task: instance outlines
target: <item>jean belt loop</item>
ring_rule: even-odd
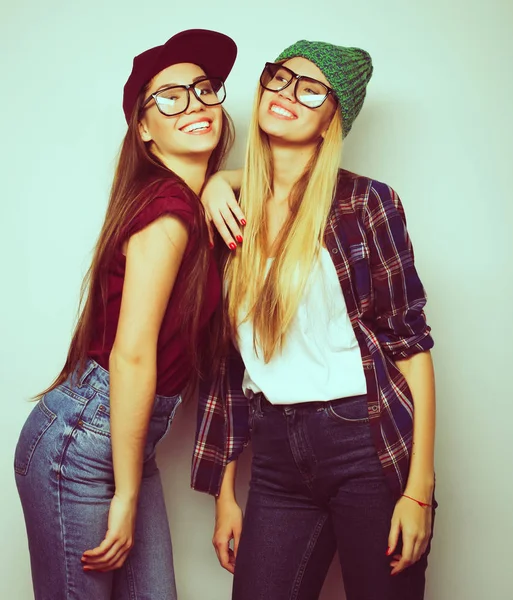
[[[263,416],[262,402],[263,398],[263,394],[261,392],[256,395],[255,402],[256,416],[261,417]]]
[[[86,362],[84,370],[80,377],[79,381],[78,382],[77,387],[82,387],[88,377],[94,369],[96,365],[96,364],[93,360],[90,359]]]

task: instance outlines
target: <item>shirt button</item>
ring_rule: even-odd
[[[375,413],[376,412],[378,412],[379,408],[378,406],[372,406],[371,409],[371,411]]]
[[[332,248],[331,252],[334,254],[338,254],[339,250],[338,252],[338,248],[334,247],[336,248]]]

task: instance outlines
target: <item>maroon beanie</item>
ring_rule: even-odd
[[[147,50],[134,58],[132,71],[124,87],[123,100],[123,110],[128,123],[139,94],[143,88],[153,77],[166,68],[174,64],[183,63],[192,63],[201,67],[209,77],[218,77],[225,80],[232,68],[237,54],[237,48],[235,43],[230,37],[214,31],[201,29],[191,29],[179,33],[170,38],[165,44]]]

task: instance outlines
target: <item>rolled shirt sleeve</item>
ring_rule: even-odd
[[[413,248],[407,231],[405,215],[400,199],[393,189],[383,183],[373,182],[369,194],[365,214],[365,223],[368,236],[375,315],[376,335],[383,350],[392,360],[405,359],[413,355],[431,349],[434,343],[424,313],[426,295],[422,284],[415,268]]]

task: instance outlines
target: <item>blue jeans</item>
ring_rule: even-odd
[[[252,402],[251,417],[253,457],[251,483],[234,575],[233,600],[314,600],[318,598],[333,555],[338,552],[347,600],[421,600],[423,596],[428,552],[416,563],[398,575],[391,576],[390,558],[386,556],[391,519],[396,501],[387,484],[371,436],[365,396],[357,396],[327,403],[317,402],[284,406],[273,406],[259,394]]]
[[[114,482],[111,449],[109,409],[109,373],[91,359],[76,386],[69,380],[47,394],[37,403],[23,427],[15,452],[15,467],[16,481],[23,508],[28,536],[35,600],[175,600],[176,596],[170,533],[159,472],[155,460],[156,443],[166,434],[181,398],[156,396],[145,448],[143,475],[139,496],[134,545],[121,569],[104,573],[91,571],[84,573],[80,559],[85,550],[95,548],[105,536],[109,509],[114,490]]]

